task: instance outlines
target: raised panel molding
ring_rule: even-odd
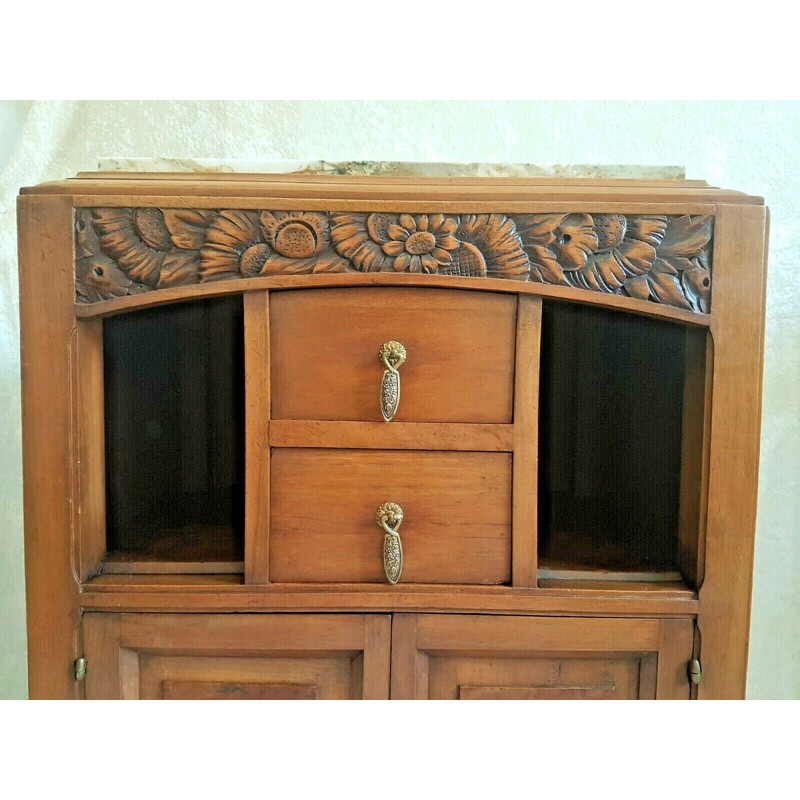
[[[713,217],[571,213],[525,214],[360,213],[350,212],[166,209],[146,208],[76,208],[74,219],[76,301],[90,303],[160,289],[219,280],[244,279],[263,276],[353,272],[397,272],[511,279],[566,286],[664,304],[697,313],[710,312]]]

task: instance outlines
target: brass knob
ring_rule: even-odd
[[[392,584],[396,584],[400,579],[403,567],[403,553],[402,542],[398,530],[403,520],[403,510],[397,503],[387,502],[380,506],[377,512],[377,523],[384,530],[383,555],[384,570],[388,581]]]
[[[399,408],[401,386],[400,381],[399,369],[406,360],[406,350],[403,344],[397,341],[388,341],[383,343],[379,351],[379,360],[386,366],[382,378],[379,398],[381,413],[384,421],[391,421]]]

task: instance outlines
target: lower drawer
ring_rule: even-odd
[[[273,449],[271,467],[270,582],[387,582],[383,554],[384,532],[377,523],[376,512],[386,501],[398,504],[404,513],[400,530],[403,552],[403,566],[400,582],[486,584],[498,584],[510,581],[511,553],[511,457],[508,453],[307,449]]]

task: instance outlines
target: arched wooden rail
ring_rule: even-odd
[[[376,286],[400,286],[463,289],[531,295],[556,300],[590,305],[702,327],[709,327],[711,316],[622,296],[588,292],[577,288],[488,278],[481,279],[444,276],[383,273],[346,273],[340,274],[305,276],[272,276],[189,285],[122,297],[90,304],[77,303],[73,306],[76,318],[85,319],[98,318],[156,306],[268,289],[273,290]]]

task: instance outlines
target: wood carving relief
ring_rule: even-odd
[[[482,214],[474,215],[129,208],[94,208],[75,211],[76,292],[78,302],[94,302],[156,289],[211,281],[281,274],[307,274],[327,272],[388,271],[512,279],[576,287],[590,291],[619,294],[702,313],[710,310],[712,217],[604,214]]]

